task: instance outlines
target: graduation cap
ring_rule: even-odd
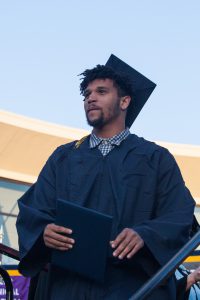
[[[113,69],[116,73],[124,75],[128,77],[130,81],[132,88],[132,98],[130,105],[129,105],[126,117],[126,126],[130,128],[146,102],[156,86],[156,84],[151,81],[143,75],[134,69],[114,55],[112,53],[105,65]]]

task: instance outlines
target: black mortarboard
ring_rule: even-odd
[[[129,106],[126,118],[126,126],[130,128],[136,118],[156,86],[156,84],[151,81],[143,75],[118,58],[115,55],[111,54],[111,55],[105,65],[113,69],[116,73],[124,75],[128,77],[130,81],[132,88],[132,94],[133,98]]]

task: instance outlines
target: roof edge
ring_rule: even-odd
[[[23,183],[32,184],[37,181],[37,176],[34,176],[22,173],[12,171],[3,169],[0,169],[0,178],[11,180]]]
[[[64,138],[68,138],[73,140],[75,139],[79,139],[85,135],[89,135],[89,131],[81,129],[70,127],[68,127],[53,123],[40,120],[13,113],[8,111],[0,110],[0,122],[18,127],[46,134]]]
[[[90,133],[89,131],[77,128],[69,127],[61,125],[54,123],[48,122],[33,118],[28,117],[10,112],[2,110],[0,110],[0,122],[14,126],[46,134],[53,136],[74,140],[79,139],[86,135]],[[174,155],[192,157],[200,157],[200,145],[183,144],[169,143],[171,142],[156,141],[156,143],[168,149]]]
[[[156,141],[157,144],[166,148],[174,155],[180,156],[195,157],[199,157],[200,159],[200,146],[198,145],[182,144],[178,144],[166,142]]]

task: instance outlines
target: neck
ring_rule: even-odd
[[[113,136],[118,134],[124,130],[125,128],[125,124],[121,125],[123,126],[111,127],[110,129],[110,126],[105,126],[101,128],[93,128],[93,133],[97,136],[103,138],[108,138],[113,137]]]

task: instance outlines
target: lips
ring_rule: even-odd
[[[91,111],[101,110],[99,109],[101,108],[94,106],[92,106],[87,109],[87,113],[89,113]]]

